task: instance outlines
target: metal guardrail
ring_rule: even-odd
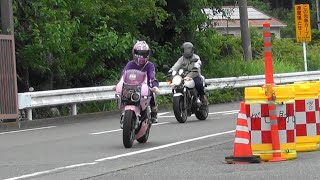
[[[111,89],[115,86],[102,86],[100,87],[78,88],[35,92],[19,93],[18,95],[19,109],[27,109],[27,118],[32,121],[32,109],[42,107],[60,105],[67,104],[71,104],[71,114],[76,116],[77,112],[76,104],[79,103],[95,101],[111,100],[115,100],[115,92]],[[251,76],[231,77],[223,78],[207,79],[206,82],[208,85],[205,90],[211,90],[220,89],[228,87],[233,88],[249,87],[256,86],[261,86],[265,84],[265,75],[254,75],[256,76]],[[291,83],[299,81],[311,81],[320,79],[320,71],[313,71],[309,72],[286,73],[282,74],[274,74],[274,79],[276,84],[282,84]],[[160,82],[160,88],[161,92],[160,95],[165,95],[171,93],[171,87],[168,83],[164,82]]]

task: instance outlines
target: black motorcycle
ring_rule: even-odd
[[[189,72],[183,69],[178,70],[180,71],[174,73],[171,75],[172,79],[172,83],[173,101],[173,108],[174,114],[178,122],[182,123],[186,123],[187,117],[192,115],[193,114],[200,120],[206,120],[208,116],[208,105],[204,104],[201,102],[197,91],[195,87],[195,83],[192,78],[185,77],[188,73]],[[206,86],[205,81],[203,76],[203,80],[204,86]]]

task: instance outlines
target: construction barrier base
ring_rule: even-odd
[[[297,157],[296,144],[294,143],[289,143],[285,144],[281,144],[280,146],[280,150],[278,151],[273,151],[272,148],[272,144],[256,144],[252,145],[252,147],[253,155],[257,155],[260,156],[261,160],[264,161],[269,161],[273,159],[273,153],[275,152],[279,152],[281,153],[281,157],[285,159],[285,160],[289,160],[296,159]]]
[[[305,152],[316,151],[320,150],[320,144],[316,143],[305,143],[301,144],[297,144],[296,147],[297,151],[300,152]]]
[[[253,156],[243,157],[235,157],[233,156],[225,157],[226,162],[229,164],[245,163],[260,163],[261,161],[261,160],[260,156],[254,155]]]
[[[307,152],[320,150],[320,146],[319,142],[320,142],[319,138],[320,136],[314,136],[310,137],[306,136],[298,136],[296,139],[296,148],[298,152]]]
[[[272,159],[267,162],[277,162],[283,161],[287,160],[281,157],[273,157]]]
[[[258,155],[260,156],[262,161],[271,161],[273,158],[273,154],[271,153],[264,154],[258,153],[253,152],[254,155]],[[285,160],[292,160],[297,158],[297,156],[296,152],[294,153],[281,153],[281,157],[284,157]]]

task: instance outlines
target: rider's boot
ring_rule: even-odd
[[[155,106],[151,108],[151,123],[158,123],[157,115],[158,113],[158,108],[159,107]]]
[[[198,108],[201,107],[202,103],[199,97],[197,97],[196,102],[196,104]]]
[[[123,123],[124,117],[124,113],[122,113],[120,117],[120,128],[123,129]]]
[[[202,95],[201,94],[200,99],[203,105],[207,106],[209,103],[206,95]]]

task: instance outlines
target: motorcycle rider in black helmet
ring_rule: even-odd
[[[195,87],[200,97],[200,101],[201,101],[203,105],[208,105],[208,100],[206,95],[205,95],[203,82],[204,78],[201,74],[201,62],[200,57],[196,54],[194,52],[194,47],[192,43],[190,42],[184,42],[182,46],[182,55],[177,61],[174,65],[169,71],[169,73],[173,73],[174,74],[180,69],[185,69],[189,71],[189,72],[186,76],[186,78],[192,78],[195,83]]]

